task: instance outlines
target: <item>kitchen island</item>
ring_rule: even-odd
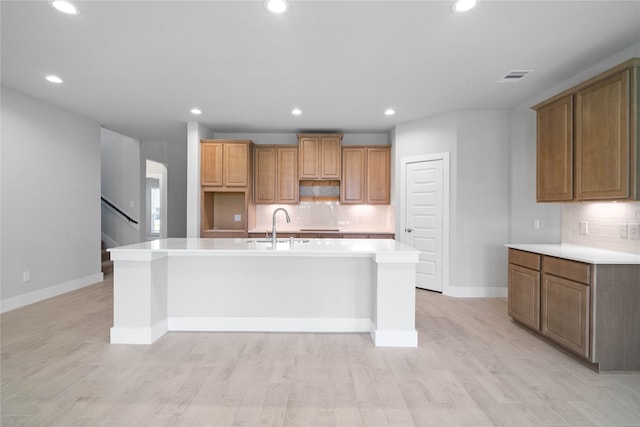
[[[419,251],[390,239],[281,239],[274,245],[268,240],[236,238],[232,239],[174,238],[141,243],[109,249],[114,266],[114,322],[111,332],[111,343],[150,344],[169,331],[241,331],[369,333],[376,346],[417,347],[417,334],[415,327],[415,268]]]

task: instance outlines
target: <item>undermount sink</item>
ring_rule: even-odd
[[[272,239],[247,239],[246,243],[272,243]],[[308,243],[311,241],[308,239],[293,239],[294,243]],[[288,239],[279,239],[278,238],[277,243],[288,243],[291,241]]]

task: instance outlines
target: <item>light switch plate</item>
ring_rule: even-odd
[[[234,214],[234,222],[240,222],[241,220],[241,214]]]
[[[628,235],[628,229],[627,224],[619,224],[618,227],[618,233],[620,238],[626,239]]]
[[[533,221],[533,229],[535,230],[539,230],[540,228],[540,220],[538,218],[534,218]]]
[[[580,221],[579,224],[579,234],[583,235],[587,235],[588,233],[588,225],[587,221]]]
[[[640,240],[640,224],[636,223],[630,223],[629,226],[629,238],[633,240]]]

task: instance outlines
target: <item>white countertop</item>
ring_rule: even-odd
[[[262,238],[171,238],[145,242],[108,249],[112,260],[132,260],[155,259],[166,255],[178,256],[302,256],[329,257],[333,256],[372,257],[378,262],[417,262],[419,251],[392,239],[295,239],[292,247],[287,239],[279,239],[274,251],[270,241]]]
[[[593,264],[640,264],[640,254],[636,254],[612,251],[582,246],[565,244],[506,244],[507,247],[520,250],[561,258]]]
[[[333,228],[327,227],[319,227],[315,228],[311,227],[307,228],[298,226],[289,227],[278,224],[277,233],[300,233],[302,234],[307,233],[314,234],[312,233],[325,234],[347,234],[351,233],[356,234],[395,234],[395,230],[390,230],[386,228],[376,227],[359,227],[355,226],[345,227],[337,227]],[[256,228],[248,230],[249,233],[264,233],[266,232],[271,233],[271,228],[261,227],[256,227]]]

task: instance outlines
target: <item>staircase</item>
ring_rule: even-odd
[[[110,259],[110,255],[107,249],[104,240],[101,243],[101,269],[105,278],[113,274],[113,263]]]

